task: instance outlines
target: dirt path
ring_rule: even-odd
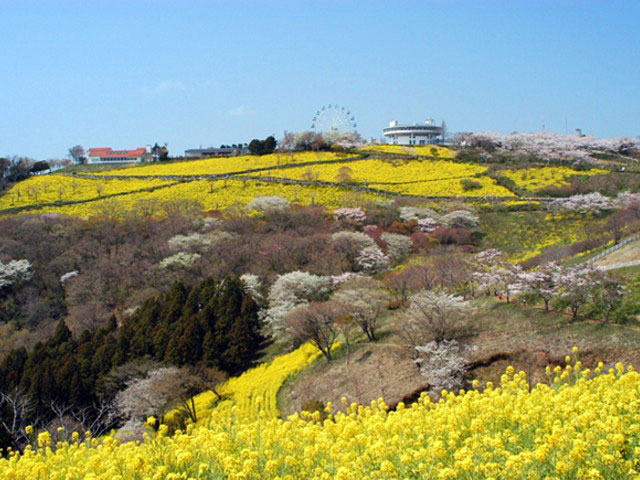
[[[605,266],[621,264],[633,261],[640,260],[640,239],[639,241],[633,242],[615,251],[594,263],[595,266]]]

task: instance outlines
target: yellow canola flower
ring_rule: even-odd
[[[179,176],[220,175],[240,173],[252,170],[279,167],[313,162],[336,161],[357,157],[359,155],[329,152],[289,152],[285,153],[278,153],[261,156],[253,156],[249,155],[224,158],[212,158],[171,163],[143,165],[122,169],[117,169],[101,172],[102,175],[111,176]],[[85,173],[91,175],[91,171]]]
[[[456,152],[448,148],[434,145],[422,146],[381,145],[372,145],[361,147],[360,150],[366,152],[374,152],[390,154],[405,155],[424,157],[450,159],[455,158]]]
[[[589,176],[599,174],[609,174],[607,170],[595,169],[579,171],[566,167],[555,166],[551,167],[542,167],[512,170],[503,170],[498,173],[514,181],[520,187],[530,191],[536,191],[549,186],[562,186],[568,184],[571,176]]]
[[[346,206],[358,206],[373,201],[385,201],[385,197],[379,195],[331,187],[305,187],[297,185],[286,185],[262,182],[258,180],[219,180],[213,181],[199,180],[180,183],[150,192],[140,192],[108,199],[72,205],[44,207],[35,211],[39,213],[54,213],[82,217],[86,218],[117,205],[120,210],[125,211],[134,209],[137,203],[143,201],[155,201],[160,202],[180,200],[193,200],[201,203],[205,210],[224,209],[237,204],[243,207],[256,197],[265,196],[280,196],[292,203],[306,205],[323,205],[331,209]],[[158,209],[156,214],[163,215],[162,209]],[[134,180],[138,182],[145,182],[142,180]]]
[[[40,448],[0,459],[0,480],[53,479],[223,479],[392,479],[448,478],[453,479],[558,479],[599,478],[613,480],[638,478],[637,467],[640,461],[638,399],[640,388],[640,374],[619,369],[618,373],[549,386],[540,383],[530,390],[520,374],[509,375],[498,387],[457,393],[446,392],[440,402],[433,403],[425,393],[410,407],[391,410],[379,399],[370,406],[354,405],[345,413],[330,414],[324,422],[306,420],[298,414],[283,419],[270,415],[257,415],[249,407],[214,408],[206,423],[169,437],[165,428],[142,444],[130,443],[120,444],[109,437],[92,445],[64,444],[53,452],[43,434]],[[255,385],[236,386],[247,398],[261,376],[256,373]]]
[[[61,202],[72,202],[96,199],[112,195],[171,185],[176,182],[161,180],[145,180],[91,179],[59,175],[43,175],[41,176],[33,176],[24,181],[18,183],[0,198],[0,211],[15,208]]]
[[[238,377],[231,378],[216,390],[222,395],[223,400],[219,402],[216,394],[210,391],[197,395],[194,399],[199,419],[199,424],[207,424],[213,406],[218,413],[224,411],[230,413],[234,408],[234,413],[253,419],[258,418],[261,412],[269,418],[275,418],[280,415],[277,406],[277,394],[283,384],[290,376],[295,375],[312,363],[320,354],[316,348],[309,344],[305,344],[293,352],[277,357],[270,363],[266,363],[249,370]],[[171,421],[174,413],[169,413],[166,418]]]
[[[485,172],[488,167],[441,160],[399,160],[365,159],[348,162],[337,162],[293,168],[266,170],[252,174],[252,176],[269,177],[311,181],[333,182],[337,183],[344,182],[357,184],[398,194],[428,196],[486,197],[486,196],[511,197],[515,196],[512,192],[496,184],[494,180],[488,177],[474,177]],[[472,179],[481,187],[465,191],[460,181],[465,179]]]

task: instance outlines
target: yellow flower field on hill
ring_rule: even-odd
[[[408,161],[398,160],[392,161],[377,159],[367,159],[357,161],[316,165],[292,168],[267,170],[253,174],[253,176],[269,176],[279,178],[333,182],[345,181],[345,174],[352,182],[361,184],[374,183],[397,183],[467,178],[485,172],[488,167],[440,160],[412,160]]]
[[[516,212],[508,214],[511,222],[496,221],[494,216],[485,216],[480,227],[483,231],[491,232],[491,246],[504,251],[511,262],[516,263],[522,262],[543,253],[547,248],[555,246],[562,246],[588,239],[592,231],[597,230],[605,220],[581,215],[533,215],[527,212]]]
[[[214,411],[206,426],[189,427],[187,431],[168,437],[164,428],[141,444],[132,443],[120,444],[111,436],[99,441],[63,444],[54,451],[49,447],[50,437],[45,432],[37,438],[41,448],[0,460],[0,480],[65,479],[122,480],[164,479],[303,480],[463,479],[600,480],[638,479],[640,456],[639,374],[619,364],[607,374],[582,369],[580,362],[550,370],[551,386],[540,384],[530,390],[524,372],[516,373],[510,366],[497,387],[487,384],[483,391],[474,389],[457,394],[444,392],[442,400],[434,404],[424,393],[418,402],[408,407],[401,404],[392,412],[381,399],[368,406],[355,405],[322,421],[318,412],[303,418],[297,414],[285,420],[266,414],[246,419],[241,409]]]
[[[151,192],[134,193],[114,198],[58,207],[44,207],[34,211],[41,213],[53,213],[83,217],[93,216],[106,205],[111,209],[132,210],[138,202],[155,200],[159,202],[179,200],[192,200],[200,202],[205,210],[213,210],[224,209],[236,204],[245,205],[258,196],[280,196],[294,203],[305,205],[323,205],[329,208],[338,208],[344,206],[359,206],[371,201],[385,200],[385,197],[373,194],[341,189],[337,187],[304,187],[296,185],[285,185],[261,182],[257,180],[248,180],[244,182],[240,180],[225,180],[209,181],[201,180],[181,183]]]
[[[101,175],[125,176],[187,176],[210,175],[220,175],[236,173],[254,169],[273,168],[280,166],[321,161],[337,161],[355,157],[358,155],[329,152],[294,152],[290,153],[279,153],[261,156],[253,156],[249,155],[224,158],[213,158],[162,164],[151,164],[102,172]],[[88,171],[87,176],[92,174]]]
[[[433,157],[437,158],[450,159],[455,157],[456,152],[448,148],[434,145],[424,146],[414,146],[388,145],[373,145],[369,146],[365,146],[360,148],[361,151],[370,152],[374,152],[390,154],[396,154],[417,156],[424,157]]]
[[[609,172],[605,170],[595,169],[579,171],[566,167],[546,167],[511,170],[502,170],[497,173],[511,179],[520,187],[532,191],[536,191],[549,186],[560,186],[568,184],[569,177],[574,176],[587,176],[601,174],[608,174]]]
[[[24,181],[18,183],[8,192],[0,197],[0,210],[49,203],[87,200],[111,195],[167,185],[174,183],[170,181],[156,180],[141,181],[136,179],[126,180],[111,179],[107,180],[97,180],[58,175],[44,175],[42,176],[33,176]]]
[[[277,394],[284,383],[290,376],[295,375],[312,363],[321,353],[310,344],[306,344],[290,353],[276,357],[271,363],[262,364],[224,383],[218,390],[223,397],[222,401],[217,402],[218,398],[216,394],[210,391],[197,395],[195,399],[196,411],[199,419],[198,424],[208,424],[208,419],[214,410],[219,414],[223,412],[229,415],[233,413],[246,419],[257,419],[260,412],[270,418],[276,418],[280,416],[277,405]],[[171,421],[171,413],[166,418]],[[211,408],[214,403],[216,408]]]
[[[392,193],[434,197],[516,197],[515,194],[504,187],[496,184],[495,180],[488,177],[476,177],[471,180],[481,185],[481,188],[469,190],[464,190],[461,180],[455,178],[442,180],[387,184],[379,183],[371,183],[368,187],[384,190]]]

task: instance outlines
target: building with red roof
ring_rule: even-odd
[[[114,150],[110,148],[90,148],[88,155],[88,163],[132,163],[145,161],[149,157],[150,153],[146,148],[142,147],[134,150]]]

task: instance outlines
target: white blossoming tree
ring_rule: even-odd
[[[568,307],[571,311],[573,321],[577,318],[580,308],[588,302],[591,297],[593,290],[597,285],[594,285],[593,280],[598,274],[595,267],[591,266],[586,267],[576,266],[578,267],[568,268],[563,270],[557,275],[556,280],[558,288],[558,296],[560,300],[560,305]]]
[[[375,241],[369,236],[361,232],[341,231],[332,234],[330,241],[333,249],[342,256],[347,268],[353,271],[357,270],[359,266],[358,259],[362,251],[367,248],[377,248]]]
[[[277,196],[264,196],[260,197],[256,197],[245,207],[247,211],[258,211],[264,213],[269,213],[287,211],[290,207],[289,202],[284,198]]]
[[[532,293],[543,300],[545,305],[545,312],[549,313],[549,306],[550,302],[557,293],[558,289],[557,280],[558,276],[561,272],[561,268],[556,262],[551,262],[538,267],[535,271],[521,272],[518,277],[519,282],[522,286],[522,289],[526,292]]]
[[[386,270],[389,266],[389,259],[380,248],[376,246],[367,247],[360,251],[356,260],[358,266],[363,272],[371,274]]]
[[[431,341],[439,343],[445,340],[450,340],[456,334],[462,323],[470,318],[474,312],[472,305],[461,297],[448,294],[444,292],[435,290],[428,291],[424,290],[410,297],[411,303],[404,316],[404,322],[403,335],[405,342],[413,348],[417,346],[424,345]]]
[[[464,375],[468,369],[468,364],[463,357],[460,346],[456,340],[444,340],[439,343],[433,341],[415,347],[416,355],[414,361],[417,365],[422,375],[434,391],[445,389],[450,391],[460,387],[462,383]]]
[[[467,210],[457,210],[451,212],[447,214],[442,217],[443,223],[450,227],[455,228],[475,228],[479,223],[479,219],[477,215]]]
[[[343,312],[347,315],[360,327],[367,337],[369,341],[375,341],[379,321],[386,306],[389,300],[388,295],[380,289],[377,283],[374,279],[367,277],[360,277],[347,282],[334,294],[332,298],[340,307]]]
[[[31,263],[25,259],[20,260],[12,260],[5,264],[5,263],[0,262],[0,290],[17,284],[29,281],[33,276],[33,271]]]
[[[331,291],[331,282],[329,277],[314,275],[308,272],[294,271],[279,276],[270,288],[267,301],[268,307],[263,314],[264,319],[272,334],[278,337],[285,337],[287,332],[285,318],[288,313],[300,305],[305,305],[312,301],[326,300]]]
[[[381,239],[387,244],[387,254],[393,262],[399,262],[406,258],[409,254],[413,244],[411,239],[404,235],[385,232],[381,235]]]

